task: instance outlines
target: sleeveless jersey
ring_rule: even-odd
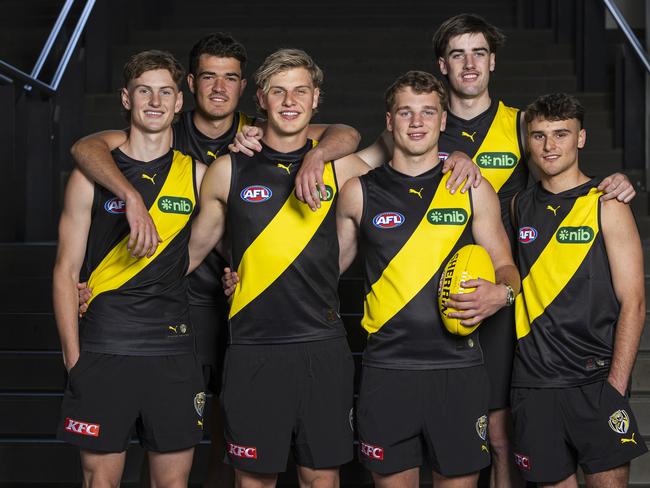
[[[518,342],[514,363],[512,385],[522,387],[572,387],[600,380],[607,376],[612,356],[615,326],[618,320],[619,306],[613,288],[608,260],[600,225],[598,181],[592,180],[573,189],[557,194],[549,193],[539,183],[516,197],[515,219],[519,228],[518,259],[522,282],[522,292],[516,299],[516,323]]]
[[[472,213],[471,192],[451,194],[446,191],[440,164],[424,174],[414,177],[401,174],[388,165],[377,168],[360,178],[364,202],[364,208],[360,223],[360,254],[363,259],[365,290],[363,325],[369,334],[363,359],[364,365],[392,369],[407,369],[418,370],[466,367],[482,364],[483,360],[477,332],[465,337],[451,335],[442,325],[437,302],[438,287],[442,271],[449,258],[462,246],[473,242],[471,229]]]
[[[162,355],[193,352],[194,340],[188,317],[187,287],[185,276],[189,263],[188,245],[192,215],[196,205],[195,164],[193,159],[174,150],[161,157],[146,163],[131,159],[117,149],[112,154],[120,170],[141,194],[145,203],[163,241],[152,258],[132,258],[127,248],[129,230],[124,203],[103,187],[96,186],[85,260],[88,285],[93,291],[88,310],[80,322],[80,340],[82,350],[112,354],[141,355]]]
[[[228,153],[228,146],[244,125],[254,125],[255,119],[241,112],[236,112],[230,129],[219,138],[213,139],[202,134],[196,127],[193,121],[193,111],[186,111],[181,114],[177,122],[173,125],[174,135],[173,147],[185,154],[191,155],[194,159],[209,165],[213,162],[215,158]],[[194,272],[189,277],[189,296],[190,304],[201,306],[213,306],[218,305],[224,309],[228,307],[221,283],[221,279],[224,267],[228,265],[216,250],[212,250]]]
[[[321,196],[321,208],[313,212],[295,197],[294,179],[304,156],[315,144],[309,139],[304,147],[292,153],[280,153],[265,145],[261,152],[249,157],[239,153],[231,154],[232,176],[228,202],[227,225],[231,232],[233,265],[240,277],[230,309],[230,335],[232,344],[264,344],[314,341],[344,336],[345,332],[338,310],[339,253],[335,215],[335,204],[338,190],[332,161],[325,165],[324,180],[328,193]]]
[[[439,149],[444,157],[454,151],[462,151],[469,155],[480,168],[482,176],[488,180],[498,194],[501,204],[502,220],[514,249],[514,237],[515,233],[510,221],[510,201],[515,194],[526,188],[528,179],[528,169],[521,157],[524,153],[520,133],[520,110],[506,106],[500,101],[493,101],[488,110],[470,120],[461,119],[448,111],[445,131],[440,134]]]

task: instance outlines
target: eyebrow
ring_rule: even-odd
[[[205,75],[211,75],[215,76],[219,75],[215,72],[211,71],[200,71],[197,76],[199,77]],[[223,75],[225,76],[234,76],[240,78],[242,78],[240,74],[236,72],[228,72]]]
[[[395,110],[397,111],[409,109],[407,110],[413,110],[413,107],[407,105],[405,106],[398,106]],[[422,109],[431,110],[439,110],[438,107],[431,105],[426,105],[422,107]]]
[[[489,49],[485,47],[477,47],[479,48],[474,48],[470,51],[475,52],[489,52]],[[463,53],[466,51],[463,49],[453,49],[449,51],[448,55],[451,55],[457,53]]]
[[[286,91],[287,91],[287,88],[280,86],[274,85],[269,87],[269,90],[274,89],[280,89]],[[297,89],[301,89],[305,88],[309,89],[313,89],[311,86],[307,85],[301,85],[294,87],[293,90]]]
[[[141,84],[139,84],[135,86],[134,89],[142,88],[146,88],[152,90],[153,90],[153,87],[149,85]],[[162,86],[157,89],[169,89],[176,90],[177,88],[173,86],[169,85],[170,86]]]

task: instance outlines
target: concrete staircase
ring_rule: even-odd
[[[322,4],[319,8],[282,0],[272,4],[259,0],[215,3],[211,0],[187,0],[175,3],[163,13],[161,29],[131,29],[127,44],[112,46],[112,92],[103,94],[87,94],[84,100],[85,132],[124,127],[117,92],[120,86],[121,67],[128,56],[143,49],[158,48],[170,50],[186,65],[189,48],[200,36],[215,30],[227,31],[246,45],[250,60],[246,72],[249,77],[266,55],[280,47],[303,47],[325,71],[324,102],[315,121],[344,122],[357,128],[363,135],[362,146],[371,143],[384,127],[383,91],[401,73],[409,69],[434,70],[434,59],[430,41],[434,30],[445,18],[463,11],[476,12],[507,30],[508,44],[498,53],[492,95],[521,108],[541,93],[558,90],[576,92],[572,46],[554,44],[551,31],[520,31],[515,29],[515,0],[497,0],[490,2],[471,0],[449,3],[406,0],[391,3],[366,0]],[[64,381],[64,375],[51,305],[51,271],[55,253],[54,243],[20,245],[0,245],[0,316],[3,338],[0,342],[0,457],[0,486],[73,486],[81,480],[77,450],[54,439]],[[581,158],[590,174],[603,176],[622,168],[620,150],[612,147],[612,95],[605,93],[578,94],[587,109],[588,142]],[[361,272],[356,264],[340,281],[341,308],[357,363],[366,338],[359,325],[362,309]],[[650,438],[650,333],[645,333],[632,382],[632,401],[646,443]],[[650,222],[647,193],[641,192],[633,205],[644,241],[646,262],[650,261]],[[370,484],[369,475],[354,462],[343,468],[342,483],[351,488]],[[143,451],[135,444],[129,451],[124,478],[127,487],[136,483]],[[650,486],[650,456],[633,463],[632,486]],[[207,438],[198,448],[191,482],[199,483],[206,469],[208,442]],[[254,114],[253,85],[248,86],[241,108]],[[284,486],[295,485],[295,476],[291,471],[280,480]],[[629,174],[633,181],[643,181],[642,174]],[[3,28],[0,39],[12,35]],[[430,476],[423,474],[423,483],[429,483]],[[650,264],[646,264],[646,281]]]

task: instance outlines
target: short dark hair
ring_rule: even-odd
[[[422,71],[412,70],[398,77],[389,88],[385,91],[385,98],[386,108],[388,112],[392,111],[394,105],[397,92],[409,86],[416,94],[436,92],[439,97],[442,109],[446,111],[448,101],[447,92],[442,82],[432,74]]]
[[[546,120],[553,121],[576,119],[579,121],[580,128],[582,128],[584,119],[585,109],[576,97],[565,93],[552,93],[538,97],[535,101],[528,105],[525,111],[524,116],[526,123],[530,123],[536,118],[542,118]]]
[[[179,91],[185,73],[183,68],[179,61],[169,52],[157,50],[148,50],[133,55],[124,65],[123,70],[124,86],[127,87],[128,83],[137,78],[147,71],[162,69],[168,70]]]
[[[490,52],[494,52],[505,43],[506,37],[500,29],[488,22],[480,16],[473,14],[463,13],[450,18],[442,23],[433,36],[433,45],[436,57],[444,57],[449,41],[453,37],[465,34],[483,34],[488,44]]]
[[[243,73],[247,59],[247,54],[244,46],[229,34],[221,32],[217,32],[205,36],[195,43],[190,52],[189,59],[189,72],[197,76],[200,55],[204,54],[224,58],[234,58],[239,61]]]

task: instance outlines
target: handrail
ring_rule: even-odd
[[[612,0],[602,0],[619,27],[622,31],[648,73],[650,73],[650,59],[644,50],[639,41],[620,11],[616,5]]]
[[[59,85],[87,22],[96,0],[87,0],[66,48],[50,83],[39,80],[38,77],[47,60],[73,5],[76,0],[66,0],[34,67],[30,75],[10,64],[0,60],[0,72],[7,76],[1,76],[4,80],[8,75],[9,79],[17,79],[25,83],[24,89],[29,92],[34,88],[47,95],[53,95],[58,89]]]

